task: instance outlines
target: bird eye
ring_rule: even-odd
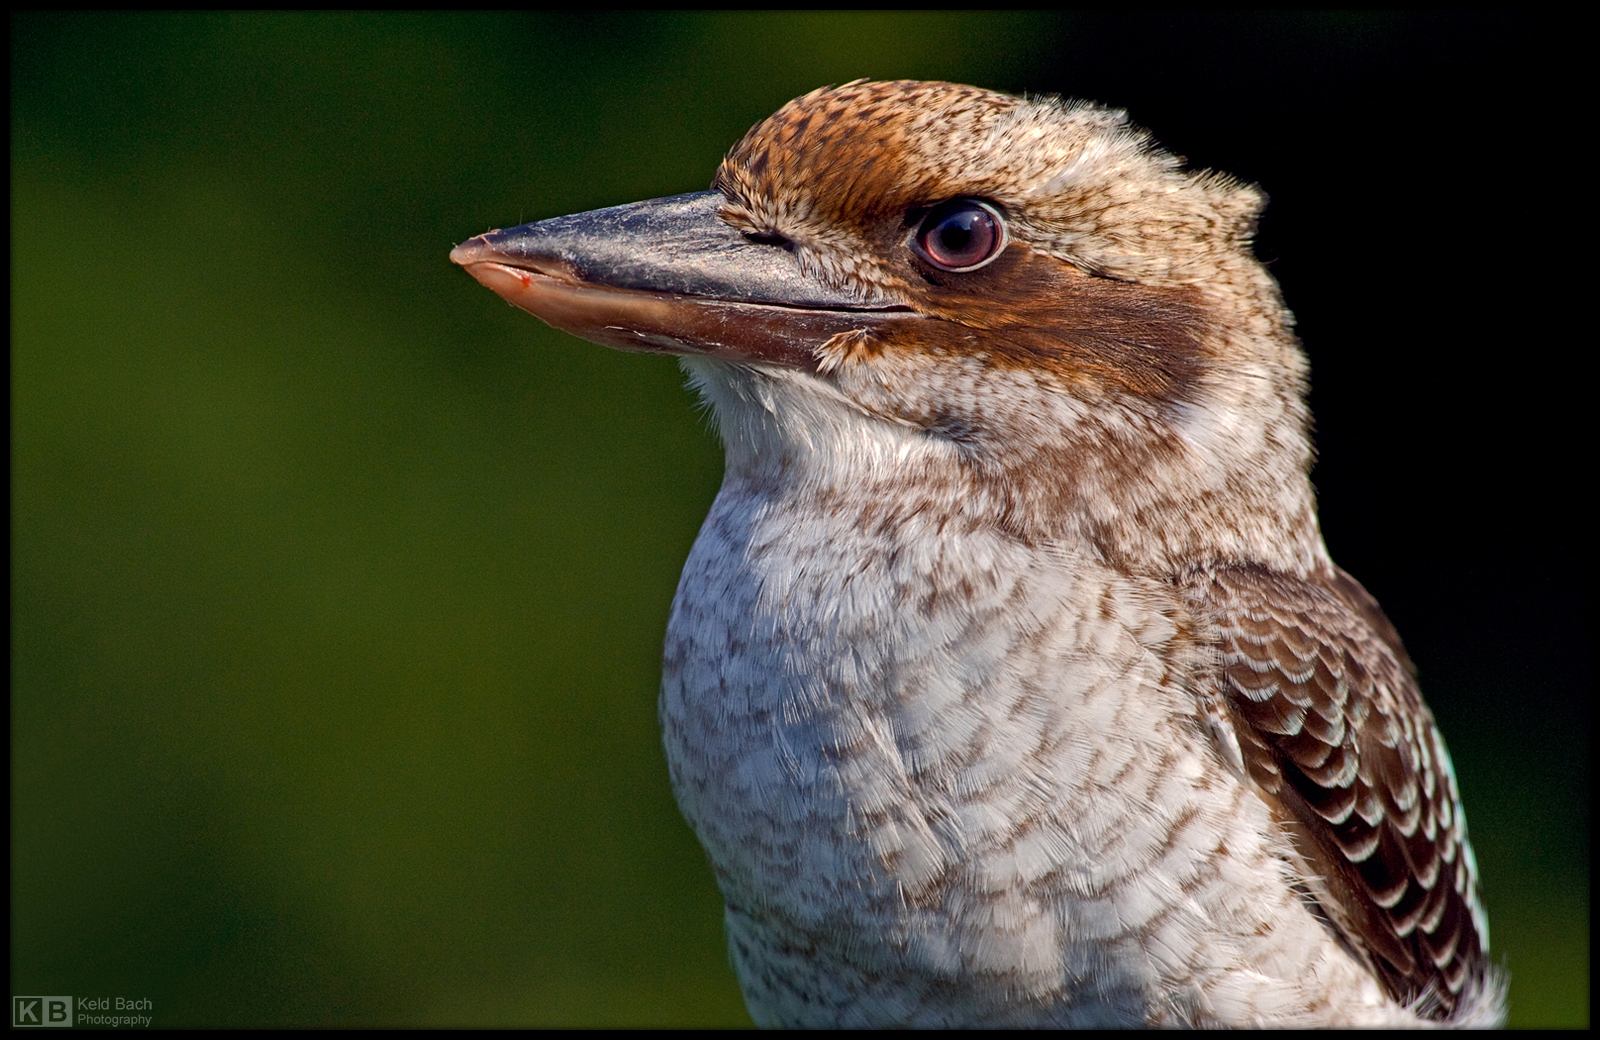
[[[943,271],[964,272],[980,268],[998,256],[1006,245],[1007,237],[1003,218],[991,204],[973,199],[954,199],[934,207],[925,215],[912,238],[912,247],[921,258]]]

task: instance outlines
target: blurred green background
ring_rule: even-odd
[[[1588,610],[1569,461],[1579,437],[1545,298],[1561,218],[1518,149],[1559,128],[1560,97],[1532,19],[1511,15],[1066,16],[1049,14],[559,15],[12,15],[12,432],[11,991],[151,999],[155,1025],[736,1025],[748,1023],[724,952],[716,887],[669,793],[654,714],[660,640],[679,567],[720,478],[721,456],[670,359],[614,354],[557,333],[505,305],[446,261],[451,245],[491,227],[705,187],[726,146],[792,95],[859,76],[946,79],[1123,104],[1175,152],[1261,183],[1275,196],[1260,237],[1313,356],[1324,527],[1335,556],[1381,598],[1405,635],[1456,756],[1487,885],[1496,957],[1511,968],[1513,1025],[1588,1024]]]

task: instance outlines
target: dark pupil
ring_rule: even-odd
[[[936,230],[940,246],[951,254],[959,256],[970,246],[973,236],[973,226],[979,214],[971,210],[947,216]]]

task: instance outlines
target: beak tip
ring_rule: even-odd
[[[480,235],[457,245],[451,250],[449,257],[452,262],[461,266],[465,266],[482,259],[487,251],[486,235]]]

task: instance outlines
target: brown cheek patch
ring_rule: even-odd
[[[945,284],[926,285],[913,307],[978,333],[976,337],[960,337],[966,351],[979,350],[996,366],[1048,370],[1067,383],[1104,392],[1122,391],[1171,404],[1191,400],[1205,368],[1207,319],[1199,291],[1190,287],[1155,287],[1092,276],[1016,243],[986,268],[963,275],[937,275]]]

